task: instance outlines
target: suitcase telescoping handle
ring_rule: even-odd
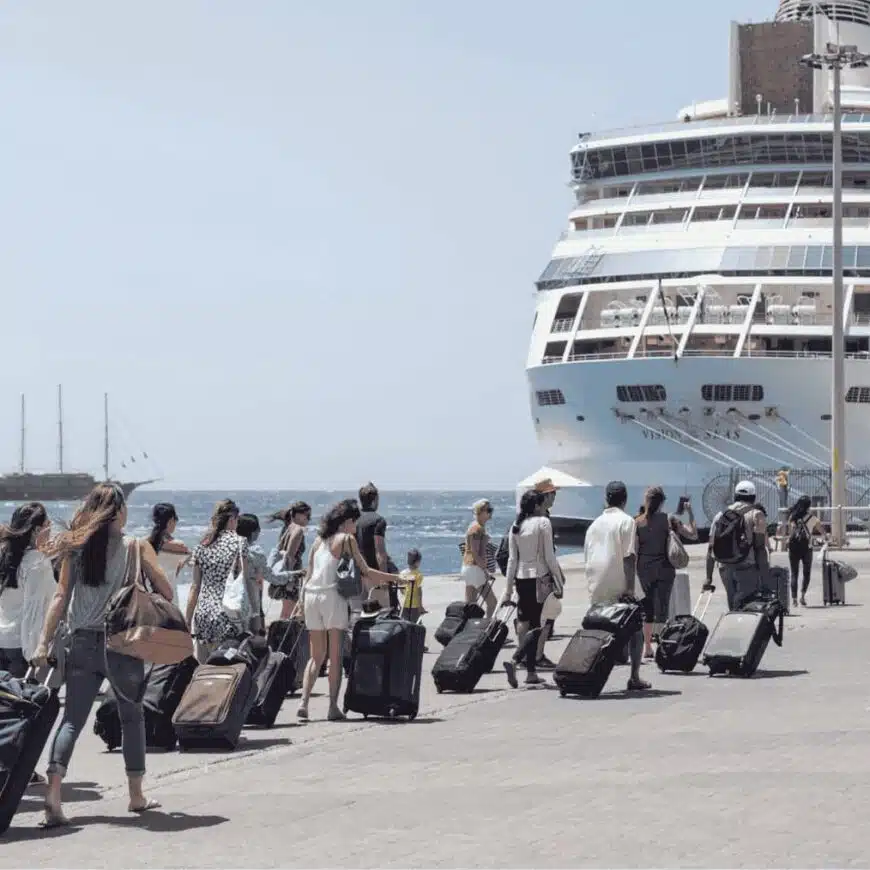
[[[712,599],[715,588],[701,592],[695,605],[692,612],[692,616],[703,622]],[[703,609],[701,610],[702,601],[703,603]]]

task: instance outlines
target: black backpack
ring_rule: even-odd
[[[805,549],[810,542],[810,533],[806,522],[806,518],[799,518],[794,521],[794,527],[790,535],[788,543],[789,548],[801,549]]]
[[[720,517],[716,524],[711,546],[712,553],[716,561],[722,564],[739,564],[747,560],[752,549],[752,542],[746,528],[745,513],[741,511],[728,508]]]

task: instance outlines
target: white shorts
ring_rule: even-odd
[[[476,589],[481,589],[488,581],[486,572],[478,566],[474,565],[463,565],[461,570],[460,577],[466,585]]]
[[[319,591],[305,591],[303,605],[304,621],[308,631],[339,630],[346,630],[349,624],[350,608],[347,600],[340,595],[336,589],[328,589]]]

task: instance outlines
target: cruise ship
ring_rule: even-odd
[[[570,156],[573,208],[548,265],[538,279],[535,323],[526,367],[532,416],[547,468],[563,487],[554,511],[586,524],[602,510],[604,484],[615,477],[628,483],[631,510],[640,505],[647,485],[663,484],[672,510],[680,494],[691,495],[700,524],[721,508],[736,477],[755,476],[763,501],[776,511],[782,494],[774,478],[778,469],[793,469],[793,494],[801,491],[796,478],[816,478],[815,502],[828,505],[832,367],[832,72],[809,68],[800,59],[836,43],[870,53],[870,0],[827,2],[782,0],[772,22],[731,25],[727,97],[681,108],[674,122],[640,128],[580,134]],[[870,109],[870,68],[852,68],[842,71],[844,287],[845,291],[847,468],[854,470],[847,488],[851,504],[867,504],[870,483],[860,469],[870,465]]]

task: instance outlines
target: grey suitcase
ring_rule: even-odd
[[[731,611],[722,615],[710,636],[703,657],[703,664],[709,668],[709,675],[726,674],[737,676],[751,677],[757,669],[770,641],[774,636],[774,626],[769,617],[760,612]]]
[[[788,568],[780,566],[772,566],[769,570],[769,582],[765,586],[776,595],[783,608],[786,615],[789,613],[790,597],[790,572]]]
[[[841,577],[839,563],[828,558],[827,545],[822,550],[822,588],[824,605],[846,605],[845,584]]]

